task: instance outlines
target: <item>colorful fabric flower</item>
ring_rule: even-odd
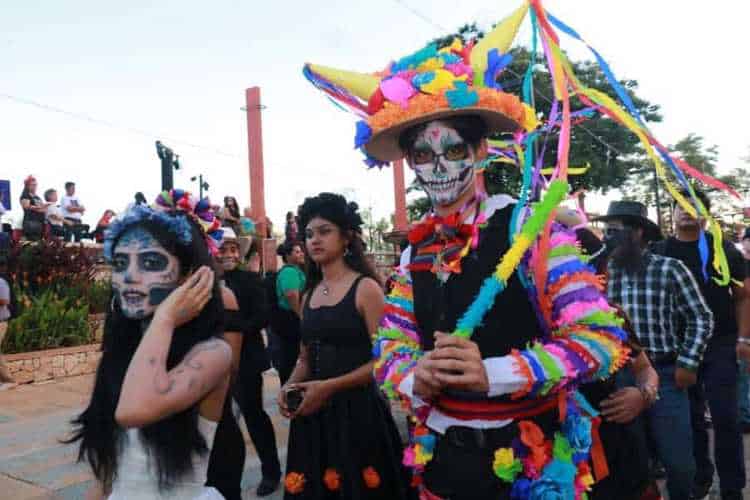
[[[405,79],[398,77],[393,77],[382,81],[380,84],[380,89],[384,97],[389,101],[398,104],[405,110],[408,106],[409,99],[417,93],[417,91],[410,82]]]
[[[520,478],[514,482],[512,486],[510,496],[511,500],[528,500],[530,495],[531,485],[531,481],[526,478]]]
[[[456,78],[451,72],[444,69],[433,70],[434,78],[427,83],[420,86],[420,90],[425,93],[435,95],[441,93],[445,90],[451,88]]]
[[[571,446],[576,454],[585,454],[589,453],[592,443],[592,437],[591,433],[592,427],[590,419],[582,416],[574,412],[570,412],[562,426],[562,430]]]
[[[576,489],[577,493],[584,491],[590,491],[591,487],[595,482],[589,465],[587,461],[583,460],[578,463],[577,469],[576,484]]]
[[[576,468],[570,463],[555,459],[545,467],[540,478],[532,482],[530,489],[529,500],[574,500],[575,496],[574,483]]]
[[[306,482],[304,474],[295,472],[289,472],[286,476],[284,482],[286,491],[294,495],[301,493],[304,489],[305,483]]]
[[[323,482],[327,489],[331,491],[339,491],[341,484],[341,478],[339,473],[333,468],[326,468],[323,478]]]
[[[454,90],[445,91],[445,94],[451,108],[455,109],[473,106],[479,102],[479,96],[475,90],[469,90],[468,83],[461,81],[456,81],[454,84]]]
[[[529,455],[523,460],[524,468],[526,475],[530,477],[537,477],[548,463],[552,456],[552,444],[546,441],[543,433],[539,427],[532,421],[520,421],[519,428],[521,433],[520,437],[523,444],[527,446],[529,450]]]
[[[372,135],[372,130],[369,126],[364,120],[361,120],[356,123],[355,149],[358,149],[365,145],[370,139]]]
[[[367,466],[362,472],[362,476],[365,484],[367,488],[374,489],[378,488],[380,486],[381,482],[380,476],[375,468],[371,466]]]
[[[484,85],[488,88],[493,88],[502,89],[502,86],[496,81],[499,75],[512,61],[513,57],[511,53],[499,54],[497,49],[494,48],[488,52],[487,67],[484,76]]]
[[[515,477],[522,471],[523,467],[519,459],[515,458],[513,448],[501,448],[495,451],[493,465],[493,469],[496,475],[502,480],[509,483],[514,481]]]

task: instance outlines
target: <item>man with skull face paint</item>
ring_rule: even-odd
[[[573,233],[553,223],[545,274],[535,274],[540,252],[538,240],[522,258],[522,271],[511,275],[469,338],[452,334],[510,246],[516,202],[508,195],[487,196],[478,186],[475,173],[487,155],[487,136],[536,127],[534,115],[515,97],[494,86],[495,70],[474,65],[503,53],[508,47],[479,44],[472,49],[457,40],[442,47],[432,45],[391,64],[385,73],[365,75],[308,64],[304,73],[314,84],[350,107],[354,95],[366,101],[367,120],[357,123],[356,146],[365,151],[370,166],[406,158],[431,201],[433,210],[409,232],[410,246],[404,251],[374,346],[376,379],[384,393],[407,408],[413,427],[403,462],[412,468],[423,498],[482,499],[542,497],[580,498],[593,481],[592,470],[601,478],[608,472],[596,429],[599,421],[576,390],[580,383],[606,378],[626,362],[628,349],[621,343],[625,336],[603,295],[593,270],[584,264]],[[508,30],[508,21],[499,24],[496,30]],[[493,33],[484,40],[506,39]]]

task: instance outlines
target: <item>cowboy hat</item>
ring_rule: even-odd
[[[627,224],[643,228],[644,232],[644,239],[648,241],[657,241],[663,239],[663,235],[659,226],[648,218],[647,213],[647,209],[645,205],[636,201],[614,201],[609,204],[608,210],[606,215],[594,218],[593,221],[608,222],[614,220],[620,220]]]

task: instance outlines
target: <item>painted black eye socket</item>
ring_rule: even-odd
[[[125,255],[116,255],[113,257],[112,264],[113,272],[117,272],[119,273],[123,272],[127,269],[129,262],[129,258]]]
[[[468,156],[468,148],[465,143],[459,143],[451,146],[446,150],[444,155],[447,161],[458,161],[466,159]]]
[[[140,266],[144,271],[155,272],[163,271],[169,266],[169,259],[164,255],[157,252],[146,252],[139,255]]]

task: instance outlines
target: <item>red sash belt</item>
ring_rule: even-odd
[[[461,400],[444,396],[439,397],[434,404],[435,408],[447,416],[460,420],[488,420],[492,421],[509,420],[515,420],[533,417],[558,408],[558,398],[553,394],[551,397],[541,398],[533,398],[514,401],[480,400]]]

